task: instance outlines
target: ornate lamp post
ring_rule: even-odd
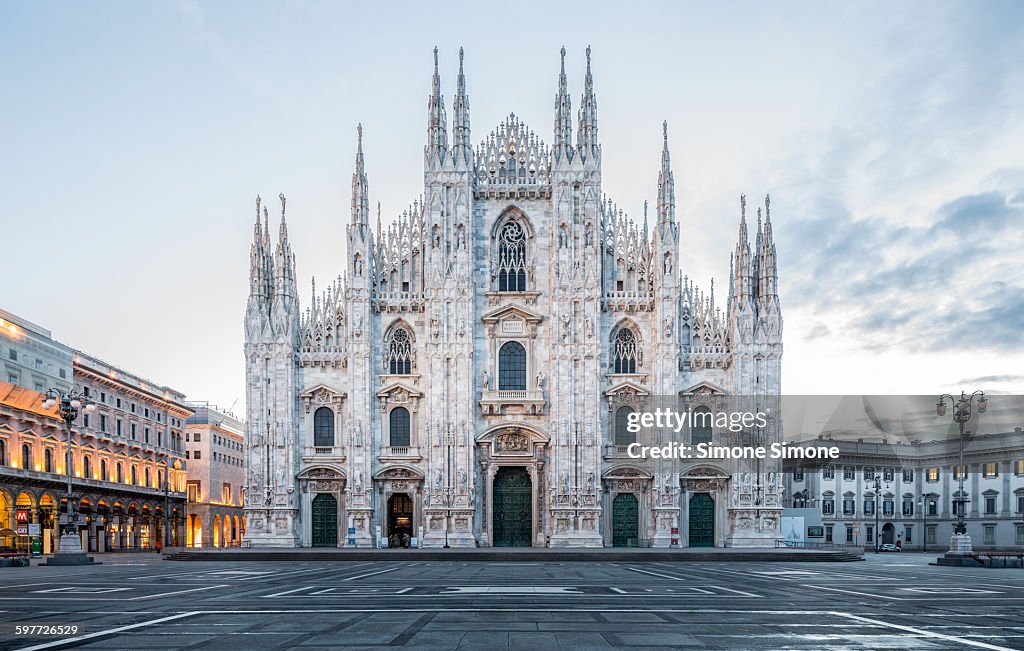
[[[180,460],[174,460],[173,465],[168,458],[163,461],[164,467],[164,489],[165,497],[164,520],[164,548],[172,546],[173,539],[170,524],[169,489],[170,484],[169,480],[171,467],[176,470],[180,470],[181,466]]]
[[[977,398],[977,413],[984,413],[987,409],[987,400],[983,391],[978,390],[969,395],[962,391],[960,398],[955,398],[949,394],[944,394],[939,397],[936,406],[936,412],[939,417],[946,415],[946,398],[954,403],[953,421],[958,425],[959,441],[958,493],[954,501],[957,512],[957,520],[951,540],[949,554],[959,555],[972,553],[972,546],[965,522],[964,476],[965,472],[964,461],[964,441],[965,425],[971,417],[975,399]]]
[[[443,502],[446,508],[445,537],[445,543],[443,548],[447,549],[450,548],[448,537],[450,525],[451,509],[453,503],[454,491],[454,487],[449,486],[442,489],[442,496]]]
[[[874,544],[874,549],[875,553],[879,553],[879,506],[881,501],[882,477],[876,473],[873,477],[869,478],[870,485],[874,491],[874,506],[875,524],[873,532]],[[889,488],[888,482],[885,489]]]
[[[92,562],[83,551],[80,538],[77,534],[74,515],[72,433],[72,426],[80,411],[90,413],[95,410],[95,404],[76,388],[66,392],[56,388],[51,388],[46,393],[41,405],[48,410],[59,404],[59,413],[65,424],[67,439],[65,469],[67,478],[66,493],[67,506],[66,521],[60,538],[57,555],[56,564],[80,564]]]

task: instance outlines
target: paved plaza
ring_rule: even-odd
[[[867,554],[865,563],[728,562],[465,562],[457,561],[225,562],[172,562],[153,556],[104,555],[100,566],[7,568],[0,570],[0,619],[4,624],[1,649],[337,649],[574,649],[928,649],[951,648],[1024,649],[1024,571],[1018,569],[948,568],[929,566],[935,555]],[[14,637],[10,624],[78,624],[83,630],[76,638]]]

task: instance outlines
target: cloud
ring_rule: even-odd
[[[795,255],[780,252],[780,263],[786,271],[803,270],[794,277],[784,273],[784,299],[789,307],[810,308],[817,320],[808,327],[805,341],[837,336],[868,351],[879,352],[896,348],[919,353],[948,349],[1017,352],[1024,346],[1024,265],[1018,259],[1024,240],[1020,226],[1024,211],[1003,191],[989,191],[957,197],[938,206],[925,226],[889,226],[894,220],[879,217],[833,221],[828,219],[794,221],[782,227],[784,249],[794,249]]]
[[[1015,218],[1020,218],[1024,211],[1012,205],[1013,200],[998,192],[988,192],[982,194],[972,195],[959,198],[946,204],[939,209],[938,214],[939,219],[932,228],[931,232],[949,231],[960,237],[970,237],[981,239],[989,237],[991,229],[1003,229]]]

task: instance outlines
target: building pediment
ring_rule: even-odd
[[[411,480],[409,481],[423,480],[424,476],[422,472],[414,467],[409,465],[401,464],[403,465],[390,465],[383,468],[374,475],[374,479],[379,480]]]
[[[303,402],[306,413],[310,411],[312,405],[323,406],[335,405],[347,398],[347,394],[325,384],[321,383],[302,391],[299,396]]]
[[[604,395],[609,398],[628,399],[635,399],[645,397],[649,395],[649,391],[643,388],[641,385],[630,380],[619,382],[606,391]]]
[[[543,320],[543,316],[516,303],[511,303],[494,309],[484,314],[481,318],[484,323],[492,324],[507,320],[516,320],[523,321],[534,326]]]
[[[546,434],[520,423],[503,423],[492,427],[477,436],[475,440],[479,444],[489,444],[494,455],[531,455],[535,447],[548,444],[550,440]]]
[[[701,466],[689,469],[683,472],[681,478],[685,480],[687,479],[702,480],[713,479],[728,480],[731,476],[723,470],[712,466]]]
[[[635,466],[627,465],[621,465],[607,469],[602,476],[603,479],[651,479],[652,475],[649,471]]]
[[[404,382],[394,381],[389,383],[376,394],[381,403],[381,409],[384,411],[389,403],[394,404],[416,403],[423,395],[416,388]]]
[[[679,392],[679,396],[717,396],[727,394],[724,388],[707,381],[702,381]]]
[[[299,480],[337,480],[346,478],[346,473],[342,467],[334,464],[321,464],[304,469],[297,477]]]

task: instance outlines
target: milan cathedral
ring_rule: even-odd
[[[682,273],[667,125],[664,130],[653,227],[636,222],[602,193],[602,156],[589,48],[582,96],[574,127],[563,51],[554,104],[554,133],[549,146],[513,114],[474,145],[462,50],[450,123],[441,89],[436,48],[427,116],[423,193],[388,226],[371,227],[369,188],[359,127],[344,272],[301,309],[283,197],[275,247],[266,209],[257,197],[245,333],[247,388],[247,539],[253,547],[410,545],[576,547],[627,546],[769,546],[779,535],[782,483],[777,462],[632,459],[626,451],[635,438],[624,425],[646,398],[670,397],[691,409],[717,410],[738,396],[757,409],[772,408],[780,392],[782,326],[769,199],[758,212],[752,247],[743,199],[725,309]],[[671,436],[685,442],[751,443],[753,434],[700,426]],[[770,422],[761,443],[782,439]]]

